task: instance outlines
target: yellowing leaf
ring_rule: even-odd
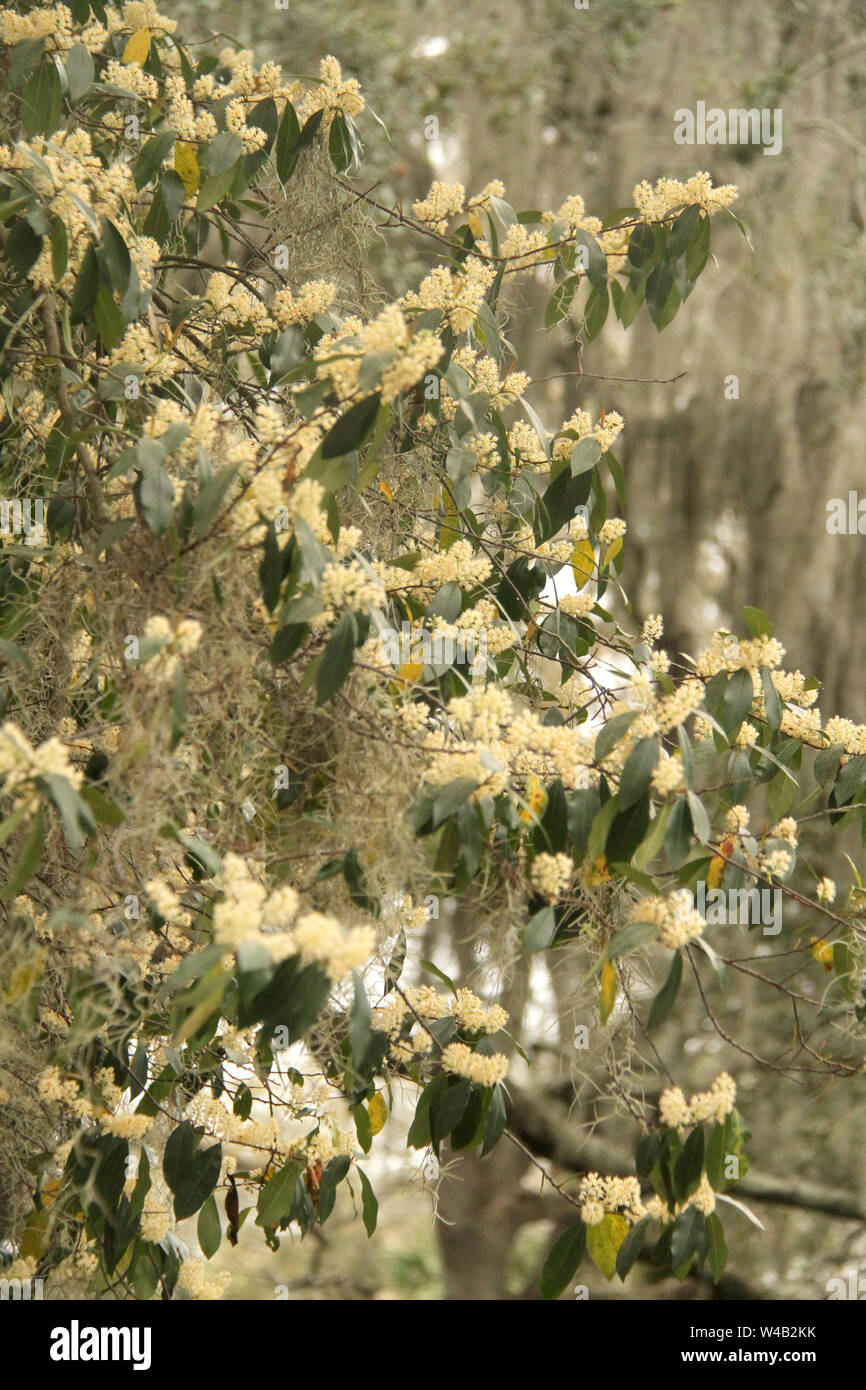
[[[148,57],[151,43],[151,31],[146,27],[135,32],[130,38],[125,46],[121,62],[126,65],[137,64],[142,65]]]
[[[606,1024],[615,1004],[618,991],[618,980],[615,968],[609,959],[605,958],[602,964],[601,975],[600,1002],[600,1016],[602,1025]]]
[[[529,780],[526,791],[526,805],[519,810],[520,818],[527,823],[541,818],[547,805],[548,796],[543,784],[534,773]]]
[[[411,662],[402,663],[398,670],[397,674],[404,680],[413,684],[417,682],[423,673],[423,663],[409,661]]]
[[[610,874],[608,870],[605,856],[600,856],[587,871],[586,876],[587,886],[594,887],[600,883],[610,881]]]
[[[45,956],[39,953],[34,960],[16,968],[11,977],[9,984],[2,997],[6,1003],[11,1004],[27,995],[41,976]]]
[[[439,548],[446,551],[460,536],[459,529],[449,524],[449,518],[457,518],[458,513],[449,493],[442,491],[442,506],[446,518],[439,530],[438,537]]]
[[[617,537],[608,548],[603,559],[603,567],[607,567],[616,557],[623,548],[623,541],[622,537]]]
[[[50,1212],[45,1207],[39,1211],[32,1212],[28,1217],[23,1231],[18,1253],[19,1257],[39,1260],[43,1254],[47,1240],[47,1229]]]
[[[478,216],[474,211],[469,213],[468,218],[468,224],[475,238],[479,240],[483,238],[483,228]]]
[[[200,172],[195,149],[191,146],[179,141],[175,144],[174,155],[174,166],[183,183],[185,193],[189,196],[194,195],[199,186],[200,178]]]
[[[379,1133],[386,1123],[387,1115],[387,1108],[381,1092],[376,1092],[367,1105],[370,1125],[370,1131],[373,1136]]]
[[[386,498],[389,503],[393,503],[394,498],[392,490],[386,481],[382,480],[379,480],[379,489]]]
[[[595,557],[592,545],[587,538],[577,542],[571,556],[571,563],[575,579],[576,586],[579,591],[593,576],[595,569]]]
[[[717,890],[720,886],[725,867],[726,867],[725,859],[717,855],[713,858],[707,871],[706,880],[706,884],[707,890]]]
[[[594,1263],[610,1282],[616,1271],[616,1259],[618,1251],[629,1231],[629,1225],[625,1217],[612,1213],[607,1213],[599,1225],[590,1225],[587,1229],[587,1250]]]
[[[827,941],[814,937],[810,937],[811,952],[815,960],[823,965],[828,972],[833,969],[834,956],[833,945]]]

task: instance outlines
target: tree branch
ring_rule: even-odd
[[[574,1172],[598,1171],[618,1176],[634,1175],[634,1164],[628,1153],[591,1138],[583,1139],[562,1115],[560,1108],[545,1098],[540,1100],[513,1086],[509,1086],[511,1101],[508,1119],[509,1128],[536,1155]],[[770,1174],[750,1172],[736,1186],[736,1196],[855,1221],[866,1221],[866,1201],[851,1192],[796,1178],[780,1178]]]

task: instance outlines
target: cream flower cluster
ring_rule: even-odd
[[[714,633],[709,645],[699,656],[696,663],[697,673],[706,678],[723,671],[733,672],[741,668],[758,674],[763,667],[772,669],[778,667],[785,653],[785,649],[778,640],[765,634],[749,639],[739,639],[720,629]]]
[[[144,437],[157,438],[174,425],[182,425],[189,432],[172,451],[172,467],[196,465],[199,455],[199,448],[210,454],[218,447],[219,434],[224,409],[221,403],[202,401],[190,412],[180,402],[169,399],[162,399],[154,403],[154,410],[142,421],[141,432]]]
[[[129,247],[130,255],[145,274],[150,274],[155,243],[138,236],[126,211],[137,195],[130,166],[119,159],[107,167],[93,152],[90,133],[83,129],[57,130],[49,140],[36,136],[31,142],[21,141],[14,148],[0,144],[0,168],[26,175],[27,182],[39,196],[47,213],[56,215],[67,226],[68,266],[59,284],[61,289],[71,289],[92,236],[92,225],[103,215],[115,224]],[[45,288],[55,284],[50,239],[46,238],[41,253],[27,274],[34,287]],[[32,16],[44,13],[34,9]]]
[[[493,567],[492,562],[483,551],[475,552],[470,541],[465,538],[454,542],[448,549],[422,555],[412,572],[413,583],[435,590],[450,582],[456,582],[464,589],[472,589],[483,583],[490,577]]]
[[[329,126],[337,114],[353,117],[358,115],[366,108],[358,80],[344,77],[340,62],[331,54],[320,60],[319,70],[320,84],[305,95],[299,110],[299,115],[304,121],[321,109],[324,113],[324,126]]]
[[[146,28],[155,33],[171,35],[177,31],[177,21],[163,16],[153,0],[126,0],[122,8],[123,23],[118,27],[135,31]]]
[[[370,927],[362,926],[347,930],[332,917],[312,910],[299,916],[300,900],[295,889],[287,885],[270,892],[251,874],[244,858],[231,852],[224,859],[220,879],[225,898],[215,906],[213,919],[215,940],[232,951],[246,941],[264,944],[277,961],[298,953],[305,961],[319,963],[330,979],[337,982],[367,962],[375,946],[375,931]]]
[[[191,656],[198,649],[204,630],[196,619],[178,619],[173,622],[163,615],[154,615],[145,622],[144,639],[154,639],[162,643],[160,649],[143,665],[149,677],[158,685],[169,685],[174,679],[178,664],[183,658]]]
[[[736,833],[746,832],[749,827],[750,815],[747,807],[741,804],[737,804],[729,808],[725,815],[725,820],[726,828]]]
[[[245,1120],[232,1112],[224,1096],[217,1100],[207,1092],[198,1092],[184,1108],[184,1117],[216,1139],[248,1151],[244,1156],[244,1167],[254,1171],[263,1171],[272,1159],[280,1163],[291,1157],[304,1157],[308,1163],[327,1162],[337,1154],[353,1155],[356,1145],[355,1132],[340,1130],[334,1122],[328,1102],[333,1100],[333,1089],[328,1096],[321,1074],[307,1077],[303,1086],[292,1087],[288,1095],[282,1096],[279,1110],[271,1111],[262,1106]],[[235,1160],[235,1155],[225,1155],[223,1162],[228,1172]],[[318,1119],[316,1127],[310,1130],[311,1119]]]
[[[386,596],[381,581],[358,561],[352,561],[344,564],[333,563],[326,566],[322,574],[319,593],[323,603],[337,610],[349,609],[362,613],[368,613],[374,608],[383,604]]]
[[[518,469],[525,467],[535,467],[545,469],[549,464],[541,441],[535,428],[524,420],[517,420],[508,431],[508,444],[514,467]]]
[[[105,46],[110,29],[98,22],[91,22],[81,25],[77,24],[68,6],[60,4],[55,6],[36,7],[24,14],[11,9],[0,10],[0,42],[10,47],[30,39],[43,39],[48,50],[64,53],[80,42],[91,53],[98,52]],[[120,15],[109,11],[109,27],[113,29],[121,27]],[[176,27],[173,21],[165,20],[165,24]]]
[[[563,853],[551,854],[543,852],[535,855],[530,870],[530,880],[536,892],[550,903],[557,901],[568,887],[574,873],[574,865],[570,856]]]
[[[407,292],[399,302],[405,310],[415,311],[439,309],[443,312],[444,320],[456,335],[463,333],[474,323],[485,295],[495,276],[495,269],[475,256],[469,256],[459,271],[452,271],[443,266],[435,268],[422,281],[417,291]]]
[[[680,1087],[667,1088],[662,1094],[659,1103],[659,1112],[662,1123],[670,1128],[680,1129],[706,1122],[722,1123],[733,1111],[736,1099],[736,1084],[727,1072],[722,1072],[713,1082],[709,1090],[693,1094],[688,1104]]]
[[[866,726],[841,717],[832,717],[827,722],[824,728],[824,733],[830,746],[838,743],[844,746],[846,754],[851,756],[866,753]]]
[[[316,314],[324,312],[332,307],[337,295],[337,288],[334,283],[324,280],[306,281],[295,294],[290,288],[281,289],[275,295],[270,307],[272,317],[281,329],[292,325],[309,322]]]
[[[676,756],[670,756],[662,749],[660,758],[652,777],[652,789],[659,797],[666,797],[674,793],[683,791],[685,787],[685,772],[681,759]]]
[[[671,893],[666,897],[655,895],[643,897],[633,904],[630,913],[633,923],[647,923],[659,927],[658,938],[662,945],[672,950],[680,949],[702,934],[705,923],[703,918],[694,907],[691,893],[682,888]]]
[[[83,782],[83,773],[71,763],[66,749],[60,739],[52,737],[35,748],[15,723],[7,721],[0,728],[0,780],[4,794],[16,795],[16,805],[27,804],[35,811],[40,798],[32,786],[36,778],[51,775],[60,775],[77,788]]]
[[[608,518],[603,523],[598,532],[598,539],[601,545],[606,546],[610,545],[615,541],[624,537],[627,530],[627,524],[623,518]]]
[[[182,370],[180,358],[174,353],[166,349],[165,345],[154,337],[149,324],[142,322],[133,322],[126,329],[121,339],[102,362],[106,367],[114,367],[121,364],[125,367],[138,367],[146,378],[146,385],[159,386]]]
[[[661,178],[653,185],[645,180],[638,184],[633,190],[633,201],[644,222],[655,222],[661,220],[671,211],[684,205],[698,205],[709,215],[729,206],[739,197],[736,185],[726,185],[714,188],[711,176],[703,171],[697,173],[684,183],[673,179]]]
[[[490,1087],[502,1082],[507,1074],[509,1060],[502,1054],[486,1055],[474,1052],[466,1044],[459,1042],[452,1042],[445,1047],[441,1055],[441,1062],[444,1068],[453,1074],[469,1080],[479,1086]]]
[[[516,400],[528,387],[530,379],[527,373],[520,371],[509,371],[504,378],[500,376],[499,367],[495,360],[488,355],[479,355],[474,349],[464,345],[453,352],[450,365],[460,368],[467,373],[475,390],[489,394],[491,407],[501,410]],[[457,403],[448,391],[447,382],[443,381],[440,394],[441,413],[446,420],[454,420]]]
[[[415,201],[412,206],[412,213],[417,220],[430,226],[439,233],[444,232],[449,219],[463,210],[466,198],[465,187],[459,183],[451,185],[438,181],[434,181],[425,199]]]
[[[37,1080],[37,1092],[43,1100],[61,1104],[81,1119],[96,1120],[104,1131],[128,1139],[141,1140],[155,1124],[152,1116],[137,1114],[126,1102],[120,1089],[115,1083],[110,1069],[101,1069],[94,1078],[98,1094],[104,1103],[91,1101],[80,1094],[81,1084],[75,1079],[64,1079],[59,1067],[51,1065],[43,1069]]]
[[[403,393],[416,384],[441,358],[445,348],[439,338],[429,330],[422,330],[412,336],[399,304],[387,306],[375,319],[365,324],[353,317],[346,319],[338,330],[322,338],[314,352],[321,377],[330,379],[340,400],[345,402],[359,391],[362,360],[369,354],[392,354],[382,369],[378,390],[385,401]]]
[[[603,412],[603,417],[595,425],[589,412],[578,408],[564,423],[553,445],[552,454],[554,459],[563,459],[569,457],[576,442],[586,438],[595,438],[604,451],[611,449],[622,431],[625,423],[622,417],[615,411]]]
[[[640,1191],[639,1179],[631,1177],[603,1176],[591,1171],[581,1181],[578,1192],[582,1219],[587,1226],[599,1225],[607,1214],[623,1215],[630,1224],[634,1224],[646,1214]]]
[[[669,1224],[690,1207],[694,1207],[705,1215],[711,1215],[716,1206],[716,1195],[706,1174],[702,1174],[697,1188],[684,1203],[677,1204],[672,1210],[662,1199],[655,1194],[647,1199],[645,1205],[645,1212],[651,1219],[665,1225]]]
[[[460,1026],[470,1032],[492,1034],[504,1028],[508,1018],[507,1012],[499,1005],[487,1005],[472,991],[467,988],[458,989],[455,996],[446,996],[431,986],[409,986],[402,990],[402,995],[395,994],[373,1013],[376,1028],[391,1035],[396,1034],[407,1017],[414,1016],[426,1021],[453,1016]]]
[[[185,1259],[180,1266],[176,1285],[186,1292],[192,1299],[204,1301],[222,1299],[232,1279],[231,1271],[214,1271],[201,1259]]]
[[[245,154],[254,153],[267,142],[267,133],[259,127],[248,125],[244,101],[240,98],[235,98],[227,103],[225,110],[226,129],[240,137]]]
[[[264,301],[265,282],[252,277],[247,284],[226,271],[218,271],[209,277],[205,292],[205,298],[214,312],[214,326],[239,336],[234,345],[241,346],[243,340],[248,339],[256,343],[273,328],[274,324]]]
[[[523,273],[533,270],[537,264],[546,262],[550,254],[547,225],[529,226],[515,221],[508,228],[504,237],[500,239],[498,251],[499,256],[508,259],[511,263],[508,268],[511,273]],[[479,241],[478,250],[488,256],[492,254],[492,249],[488,241]]]
[[[558,607],[561,612],[569,616],[579,619],[585,618],[592,610],[596,601],[594,595],[582,592],[580,593],[562,595],[558,602]]]
[[[486,184],[483,189],[469,200],[467,207],[471,209],[488,210],[490,206],[490,199],[495,198],[504,199],[506,190],[504,183],[498,179],[494,179]]]
[[[145,882],[145,891],[158,914],[167,922],[174,923],[181,921],[189,922],[190,916],[183,907],[175,890],[161,878],[151,878]]]
[[[426,774],[428,782],[441,786],[458,776],[472,776],[481,784],[476,796],[495,795],[507,787],[510,775],[523,780],[535,775],[542,779],[560,778],[567,789],[586,788],[598,779],[593,767],[594,736],[566,725],[545,725],[534,710],[515,707],[508,693],[493,687],[478,687],[448,703],[449,728],[430,729],[424,742],[430,758]]]
[[[819,901],[831,904],[835,901],[837,891],[835,881],[825,875],[818,882],[816,886],[816,895]]]

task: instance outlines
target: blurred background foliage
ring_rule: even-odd
[[[859,633],[866,553],[862,538],[826,534],[826,501],[866,487],[864,365],[866,330],[866,116],[866,9],[860,0],[652,0],[504,0],[291,0],[288,9],[233,0],[178,0],[174,12],[192,38],[220,32],[298,74],[315,74],[320,56],[332,52],[361,85],[389,135],[362,117],[368,150],[357,183],[386,205],[421,197],[433,178],[462,181],[471,194],[500,177],[515,208],[552,207],[579,191],[592,213],[628,204],[636,181],[709,169],[715,183],[737,182],[754,253],[732,226],[717,237],[718,262],[662,338],[643,314],[628,335],[612,320],[583,354],[573,324],[544,333],[542,288],[520,288],[525,317],[511,335],[521,364],[535,378],[529,399],[552,429],[575,408],[619,410],[627,421],[620,454],[627,475],[630,542],[623,580],[638,613],[663,612],[666,649],[695,653],[720,624],[738,632],[744,602],[764,609],[788,652],[786,664],[823,680],[823,712],[866,721],[866,653]],[[733,1256],[717,1297],[821,1299],[829,1276],[866,1261],[866,1177],[857,1114],[866,1082],[784,1077],[758,1065],[784,1056],[793,1036],[790,1012],[738,977],[724,1001],[742,1051],[726,1043],[685,988],[664,1033],[663,1051],[693,1072],[695,1089],[726,1066],[735,1076],[753,1135],[750,1205],[767,1229],[762,1232],[735,1211],[726,1215]],[[309,1240],[270,1257],[245,1243],[230,1257],[235,1298],[536,1298],[541,1255],[568,1211],[520,1151],[504,1143],[488,1159],[455,1163],[437,1187],[410,1181],[419,1156],[395,1148],[383,1157],[376,1187],[383,1199],[379,1235],[370,1245],[348,1209]],[[599,1140],[587,1136],[610,1108],[612,1050],[603,1038],[581,1057],[582,1085],[573,1104],[573,1022],[591,1007],[578,977],[549,963],[511,985],[547,1090],[516,1099],[536,1151],[615,1172],[633,1132],[613,1118]],[[777,157],[752,147],[682,147],[673,142],[675,110],[706,106],[782,108],[783,149]],[[388,230],[371,247],[371,271],[384,294],[404,290],[429,262],[428,247]],[[710,1284],[656,1285],[639,1270],[625,1292],[585,1263],[580,1273],[593,1297],[713,1297]],[[462,979],[471,984],[480,968],[470,929],[446,914],[429,928],[428,958],[450,941]],[[815,836],[811,847],[815,870],[851,878]],[[824,990],[821,964],[791,977],[810,998]],[[424,138],[433,116],[440,139]]]

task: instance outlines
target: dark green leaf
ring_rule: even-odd
[[[173,521],[174,486],[169,475],[161,463],[151,462],[139,468],[136,482],[133,489],[133,495],[139,514],[155,534],[161,534],[167,530]]]
[[[584,311],[584,329],[587,341],[591,341],[597,336],[604,324],[608,315],[610,299],[607,285],[603,284],[592,289],[587,301]]]
[[[684,209],[673,223],[666,248],[666,255],[669,261],[676,260],[685,253],[695,233],[701,213],[699,204],[693,204]]]
[[[540,1283],[541,1297],[546,1300],[557,1299],[571,1281],[577,1271],[586,1248],[586,1227],[582,1221],[578,1221],[564,1231],[554,1243],[549,1252],[542,1269]]]
[[[151,137],[144,145],[140,153],[131,166],[136,188],[140,190],[156,178],[164,161],[175,144],[176,135],[173,130],[161,132]]]
[[[340,173],[344,173],[353,162],[354,152],[346,120],[341,111],[334,118],[330,128],[328,144],[330,157],[335,169]]]
[[[617,1253],[616,1260],[616,1271],[623,1282],[626,1278],[629,1272],[641,1254],[646,1238],[649,1232],[650,1219],[645,1217],[631,1227]]]
[[[291,101],[287,101],[278,131],[276,146],[276,164],[278,177],[283,184],[291,175],[297,162],[297,143],[300,132],[300,128],[295,110]]]
[[[376,1229],[379,1205],[378,1200],[364,1170],[358,1168],[358,1175],[360,1180],[362,1192],[362,1213],[363,1223],[368,1237],[372,1236]]]
[[[649,1031],[653,1030],[664,1022],[669,1015],[676,1000],[682,977],[682,953],[678,950],[674,955],[667,978],[653,1001],[650,1011],[647,1026]]]
[[[16,219],[11,225],[6,238],[6,255],[13,268],[21,275],[25,275],[33,266],[41,253],[43,240],[25,219]]]
[[[554,911],[552,906],[546,906],[535,913],[528,923],[523,935],[522,950],[525,955],[531,955],[547,948],[551,942],[556,930],[556,923]]]
[[[220,1176],[223,1146],[219,1143],[197,1152],[196,1137],[192,1125],[185,1120],[172,1133],[166,1143],[163,1167],[166,1181],[174,1194],[174,1210],[178,1220],[194,1214],[211,1194]]]
[[[652,227],[641,223],[633,229],[629,240],[628,259],[632,266],[636,268],[642,267],[655,250],[655,237]]]
[[[330,429],[321,446],[321,455],[323,459],[339,458],[360,447],[373,428],[380,404],[380,396],[378,392],[363,399],[350,408]]]
[[[351,1160],[345,1155],[340,1155],[330,1160],[325,1169],[319,1188],[317,1219],[319,1223],[323,1224],[331,1213],[335,1203],[337,1185],[344,1179],[349,1170]]]
[[[702,1127],[698,1126],[688,1136],[676,1161],[674,1169],[674,1184],[679,1201],[683,1201],[697,1189],[703,1172],[705,1145],[705,1135]]]
[[[93,60],[87,48],[82,43],[77,43],[72,47],[67,55],[65,64],[68,87],[68,99],[73,106],[90,88],[94,80],[95,70]]]
[[[500,1083],[492,1088],[488,1107],[481,1153],[483,1157],[493,1149],[498,1141],[505,1127],[507,1119],[507,1114],[504,1088]]]
[[[221,1240],[221,1225],[215,1199],[211,1193],[200,1210],[197,1225],[198,1243],[205,1257],[209,1259],[215,1254],[219,1247]]]
[[[55,131],[59,123],[62,106],[62,92],[59,75],[53,61],[48,60],[37,67],[28,80],[22,95],[20,117],[25,133],[29,136],[39,133],[49,136]]]
[[[287,1216],[293,1205],[298,1178],[303,1174],[305,1166],[303,1160],[291,1159],[268,1180],[260,1191],[257,1203],[256,1224],[265,1227],[275,1227]]]
[[[621,775],[618,797],[621,811],[626,810],[636,802],[647,792],[657,765],[659,756],[659,741],[657,735],[640,739],[630,753]]]
[[[108,219],[103,216],[101,223],[103,236],[101,246],[102,259],[111,279],[112,288],[122,297],[129,285],[131,270],[131,258],[126,243],[115,225]]]
[[[714,1283],[718,1284],[727,1262],[727,1249],[722,1224],[717,1214],[713,1211],[707,1219],[707,1227],[710,1239],[709,1256],[709,1261]]]
[[[322,656],[316,679],[317,705],[321,706],[331,699],[343,685],[351,670],[358,633],[356,620],[353,612],[346,612],[341,616],[330,634]]]

